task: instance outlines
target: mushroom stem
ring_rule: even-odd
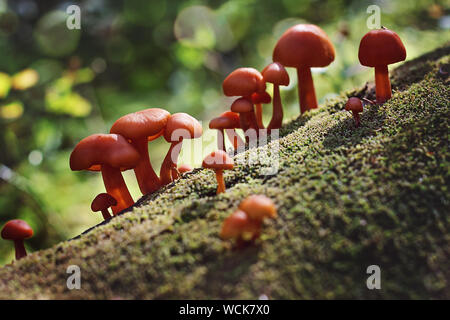
[[[217,194],[219,194],[225,192],[225,184],[223,176],[223,170],[221,169],[215,169],[216,177],[218,185],[217,190]]]
[[[153,169],[150,160],[148,150],[148,141],[147,137],[145,137],[132,141],[132,146],[133,145],[140,155],[140,159],[137,165],[134,169],[137,181],[138,181],[139,187],[143,195],[151,193],[159,189],[160,185],[160,181],[157,175]]]
[[[359,127],[360,125],[360,117],[358,112],[354,111],[352,111],[353,116],[355,123],[355,127]]]
[[[103,209],[105,210],[101,210],[104,220],[107,220],[111,218],[111,216],[108,210],[109,209]]]
[[[268,126],[268,129],[277,129],[281,128],[283,117],[283,112],[280,94],[279,86],[275,84],[274,83],[273,92],[273,112],[271,120]]]
[[[177,170],[177,161],[181,148],[182,144],[182,140],[177,142],[172,142],[170,147],[163,161],[160,172],[160,179],[162,185],[166,185],[176,179],[178,175],[174,176],[174,170],[178,171]],[[175,147],[180,146],[177,148]]]
[[[301,114],[309,110],[314,109],[318,107],[315,92],[313,81],[310,69],[309,67],[303,67],[301,68],[297,68],[298,81],[299,99],[300,108]]]
[[[383,66],[376,66],[375,69],[375,74],[376,96],[376,102],[380,104],[384,103],[385,102],[391,98],[391,86],[389,78],[388,68],[387,64]]]
[[[225,133],[226,133],[229,139],[232,143],[235,150],[239,148],[240,146],[245,145],[245,143],[242,139],[237,133],[234,129],[225,129]]]
[[[226,151],[225,142],[224,131],[223,129],[219,129],[218,131],[217,140],[218,146],[218,150],[221,150]]]
[[[259,128],[264,128],[264,125],[262,119],[262,105],[261,103],[257,103],[258,104],[255,104],[256,122]]]
[[[26,256],[27,256],[27,254],[26,249],[25,249],[23,240],[14,240],[15,250],[15,254],[16,260],[18,260]]]
[[[129,192],[119,168],[114,168],[108,165],[102,165],[101,170],[104,183],[106,190],[110,195],[116,199],[117,205],[112,207],[113,214],[115,215],[121,211],[133,205],[134,201],[131,196]]]

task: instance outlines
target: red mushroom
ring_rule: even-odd
[[[312,77],[310,67],[324,67],[329,65],[335,58],[335,50],[330,40],[325,32],[320,27],[310,24],[298,24],[288,29],[281,37],[277,43],[273,53],[273,61],[278,62],[286,67],[292,67],[297,68],[300,111],[303,113],[311,109],[317,108],[317,101]]]
[[[133,205],[134,202],[129,192],[122,176],[121,171],[134,168],[139,162],[140,158],[139,154],[123,136],[115,134],[95,134],[85,138],[79,142],[72,152],[70,158],[70,168],[74,171],[84,170],[97,171],[101,171],[107,193],[114,197],[117,201],[117,205],[112,207],[113,213],[115,214]]]
[[[183,139],[192,139],[199,138],[202,134],[202,128],[199,122],[191,116],[185,113],[176,113],[171,116],[167,122],[165,131],[164,132],[164,137],[166,141],[171,143],[169,150],[162,164],[160,171],[160,177],[162,185],[165,185],[178,178],[179,174],[177,168],[177,162],[179,154],[181,150]]]
[[[389,78],[388,65],[405,60],[406,58],[406,50],[399,36],[394,32],[383,27],[382,29],[372,30],[365,35],[361,40],[360,44],[358,57],[362,65],[375,68],[376,99],[377,103],[383,103],[391,98],[391,87]]]
[[[242,201],[239,206],[239,209],[247,213],[250,219],[257,220],[261,221],[266,218],[274,218],[277,216],[276,207],[271,199],[263,195],[251,195]]]
[[[165,110],[157,108],[148,109],[126,115],[118,119],[111,128],[110,133],[119,134],[131,141],[131,143],[140,154],[140,161],[134,169],[137,180],[142,194],[149,194],[159,189],[161,183],[151,164],[148,151],[148,142],[158,138],[163,132],[170,115],[170,113]]]
[[[248,143],[249,137],[253,132],[248,129],[252,129],[255,134],[255,139],[258,134],[258,125],[257,125],[252,102],[248,98],[242,97],[237,99],[232,103],[231,107],[231,111],[239,114],[240,124],[245,134]],[[245,130],[243,126],[247,127]]]
[[[18,260],[26,256],[27,254],[26,250],[24,246],[24,240],[32,237],[33,233],[32,229],[25,221],[16,219],[15,220],[11,220],[5,224],[3,228],[1,233],[1,237],[6,240],[10,240],[14,241],[15,249],[15,256],[17,260]]]
[[[257,123],[251,99],[252,94],[256,92],[260,93],[265,92],[266,86],[262,76],[260,72],[253,68],[238,68],[228,75],[226,79],[224,80],[222,85],[224,94],[227,96],[240,96],[248,100],[252,105],[252,111],[248,113],[248,117],[240,118],[241,124],[241,128],[246,131],[251,128],[258,130]]]
[[[269,94],[265,91],[261,93],[256,92],[252,94],[251,99],[252,97],[252,101],[255,106],[255,108],[256,120],[259,128],[264,128],[264,126],[262,116],[262,104],[267,104],[271,102],[271,98]]]
[[[283,117],[283,111],[279,87],[281,85],[286,86],[290,83],[289,76],[286,70],[280,63],[274,62],[265,67],[262,72],[265,82],[273,83],[273,112],[271,120],[268,126],[268,129],[277,129],[281,128]]]
[[[363,105],[360,99],[356,97],[350,97],[345,106],[345,110],[347,111],[351,111],[352,112],[356,127],[359,127],[360,123],[360,119],[359,114],[361,112],[363,112]]]
[[[116,199],[107,193],[101,193],[95,197],[91,204],[91,209],[93,212],[97,212],[101,211],[103,216],[104,220],[107,220],[111,218],[111,216],[108,210],[111,207],[117,205],[117,203]]]
[[[231,111],[226,111],[221,114],[220,117],[224,117],[228,118],[232,121],[233,125],[231,126],[234,128],[224,129],[224,130],[233,146],[235,150],[239,148],[241,146],[245,144],[245,143],[242,139],[237,133],[235,129],[237,129],[241,128],[240,125],[240,119],[239,114]]]
[[[233,112],[226,112],[217,117],[212,119],[209,123],[209,128],[218,130],[218,134],[217,138],[218,148],[220,150],[226,151],[224,134],[224,130],[233,130],[240,127],[239,119],[239,115]],[[232,139],[234,139],[234,136],[230,137],[230,135],[227,131],[227,134],[231,140]],[[231,141],[235,147],[236,143],[232,140]],[[236,139],[239,138],[236,134]]]
[[[211,169],[215,170],[217,182],[218,183],[217,194],[223,193],[226,189],[224,180],[223,175],[223,170],[229,170],[233,169],[234,165],[233,159],[229,157],[227,153],[221,150],[217,150],[219,151],[214,151],[204,158],[202,165],[203,168]]]
[[[239,246],[243,244],[243,242],[253,240],[259,237],[261,226],[261,221],[255,220],[250,219],[246,212],[241,210],[237,210],[224,220],[221,230],[220,236],[223,240],[236,239]]]

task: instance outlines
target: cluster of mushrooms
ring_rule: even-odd
[[[225,151],[225,133],[235,150],[265,133],[282,126],[283,110],[279,86],[288,86],[290,81],[286,67],[297,68],[300,114],[318,107],[311,71],[312,67],[325,67],[334,61],[335,55],[334,47],[326,33],[318,26],[310,24],[299,24],[290,28],[281,36],[273,51],[273,61],[260,72],[253,68],[239,68],[230,73],[223,82],[222,88],[225,95],[238,98],[231,104],[230,109],[210,121],[208,128],[218,130],[218,149],[207,156],[201,166],[215,171],[218,185],[217,194],[225,192],[225,184],[222,171],[234,169],[233,159]],[[150,194],[177,179],[181,173],[191,171],[191,167],[187,165],[178,166],[177,161],[184,139],[196,139],[202,135],[202,127],[196,119],[185,113],[172,114],[161,108],[151,108],[122,116],[112,126],[109,134],[94,134],[83,139],[75,147],[70,157],[70,166],[72,170],[101,171],[106,191],[96,196],[90,208],[95,212],[101,212],[105,220],[112,218],[108,210],[112,208],[112,214],[116,215],[134,204],[121,173],[123,171],[133,169],[140,189],[143,195]],[[367,33],[361,40],[359,50],[359,60],[362,65],[375,68],[376,102],[363,98],[364,102],[372,104],[381,104],[391,98],[391,88],[387,66],[406,59],[406,50],[398,34],[383,27]],[[239,209],[224,221],[220,237],[226,239],[235,238],[239,242],[253,240],[258,237],[263,219],[276,217],[276,210],[271,200],[263,196],[252,196],[242,202]],[[33,232],[26,222],[19,220],[12,220],[5,225],[1,234],[4,239],[14,240],[17,260],[27,254],[22,241],[31,236]],[[158,177],[151,164],[148,151],[148,143],[162,136],[171,145],[162,165]],[[351,97],[345,105],[345,110],[352,112],[356,127],[360,125],[360,114],[363,110],[363,101],[356,97]],[[262,119],[262,105],[272,102],[273,108],[272,117],[266,128]],[[266,91],[266,83],[273,83],[273,92],[272,97]],[[244,131],[244,139],[237,133],[236,128]]]

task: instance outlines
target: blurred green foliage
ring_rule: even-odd
[[[131,0],[123,1],[90,0],[73,2],[81,7],[81,30],[69,30],[66,26],[66,7],[72,3],[60,1],[0,0],[0,225],[13,218],[24,219],[35,229],[35,236],[26,243],[31,251],[47,247],[57,242],[76,235],[101,220],[101,216],[90,212],[90,203],[97,193],[103,192],[103,185],[99,173],[71,172],[68,163],[69,154],[76,143],[89,134],[108,131],[112,123],[121,115],[150,107],[162,107],[171,112],[186,112],[204,121],[204,127],[210,119],[228,108],[231,100],[223,97],[220,84],[227,74],[237,67],[250,66],[261,69],[271,61],[271,53],[278,38],[289,26],[305,22],[318,24],[327,32],[335,45],[337,54],[336,61],[325,70],[316,70],[314,77],[317,95],[321,101],[372,78],[372,71],[360,66],[357,57],[359,40],[368,30],[366,24],[368,4],[378,4],[382,9],[381,23],[399,34],[406,46],[409,59],[432,49],[450,39],[448,1],[427,0],[419,1],[336,1],[302,0],[262,1],[252,0],[206,1]],[[281,92],[287,116],[298,114],[295,72],[289,70],[292,84]],[[150,144],[151,160],[158,169],[168,147],[161,138]],[[12,244],[0,240],[0,265],[13,259]],[[134,197],[138,200],[139,194],[133,173],[127,172],[125,178]],[[270,119],[270,108],[266,108],[265,121]]]

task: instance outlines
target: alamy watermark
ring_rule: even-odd
[[[371,265],[367,267],[366,272],[366,273],[371,275],[366,279],[366,285],[369,290],[373,290],[375,289],[380,290],[381,288],[381,270],[379,266],[377,265]]]
[[[77,5],[69,5],[66,9],[66,13],[68,16],[66,20],[66,25],[69,30],[80,30],[81,28],[81,10],[79,6]]]
[[[367,18],[366,22],[367,28],[372,29],[380,29],[381,27],[381,8],[377,5],[370,5],[369,7],[368,5],[366,12],[371,15]]]
[[[71,275],[67,277],[66,284],[66,285],[69,290],[77,289],[77,290],[81,289],[81,271],[79,266],[75,265],[69,265],[66,270],[66,273]]]

